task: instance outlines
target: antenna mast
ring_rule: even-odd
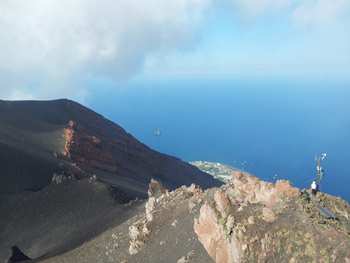
[[[318,165],[317,168],[318,172],[317,181],[317,188],[316,188],[318,191],[318,186],[319,186],[321,179],[322,181],[323,174],[321,174],[322,169],[321,164],[321,160],[323,160],[326,155],[326,153],[320,155],[322,156],[317,159],[317,155],[315,158],[315,161],[318,161]]]

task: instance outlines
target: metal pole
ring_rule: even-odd
[[[321,164],[321,160],[324,159],[325,155],[326,157],[326,153],[320,155],[322,156],[318,158],[318,165],[317,169],[318,171],[317,182],[316,189],[318,190],[319,185],[321,180],[323,176],[322,177],[321,172],[322,168],[320,164]]]
[[[318,190],[318,188],[321,178],[320,179],[321,172],[320,174],[321,166],[320,165],[321,161],[321,157],[319,157],[318,164],[318,172],[317,181],[317,185],[316,189]]]

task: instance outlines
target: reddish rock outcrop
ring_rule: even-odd
[[[216,209],[220,212],[222,213],[223,212],[226,210],[229,203],[229,201],[226,195],[223,193],[219,191],[218,190],[215,194],[214,199],[216,203]]]
[[[274,212],[270,209],[268,208],[264,208],[263,211],[263,217],[264,215],[263,219],[267,222],[272,222],[276,221],[276,217]]]
[[[293,197],[295,196],[300,195],[300,190],[297,188],[292,187],[292,186],[289,181],[279,180],[277,180],[276,185],[277,194],[284,196],[282,195],[284,195],[288,197]]]
[[[231,203],[244,203],[246,202],[258,204],[263,204],[269,207],[288,199],[288,197],[293,197],[300,194],[300,190],[291,186],[291,184],[287,181],[282,180],[278,180],[276,185],[272,183],[263,181],[251,175],[247,174],[243,174],[237,171],[238,172],[232,172],[232,179],[229,184],[231,188],[226,190]]]
[[[285,206],[289,199],[300,194],[299,189],[292,187],[288,181],[278,180],[278,188],[275,184],[263,181],[251,175],[238,172],[233,172],[231,181],[214,194],[214,198],[215,204],[210,205],[206,203],[201,207],[199,219],[195,219],[194,228],[199,240],[200,240],[210,256],[218,263],[229,262],[241,262],[247,253],[251,253],[252,244],[258,240],[258,236],[251,238],[247,244],[247,238],[243,236],[246,231],[246,226],[253,225],[256,223],[254,216],[250,216],[242,222],[235,222],[234,215],[228,215],[227,210],[231,204],[241,206],[236,211],[241,213],[248,204],[259,204],[267,206],[263,209],[263,220],[270,223],[277,220],[276,216],[272,209],[267,207],[280,206]],[[265,255],[267,251],[264,243],[262,251]]]
[[[113,158],[112,154],[101,144],[101,140],[95,136],[88,135],[83,127],[71,120],[68,127],[65,130],[64,136],[66,140],[65,149],[64,155],[72,159],[80,162],[86,165],[96,168],[108,171],[113,173],[117,172],[116,162]]]
[[[200,215],[197,221],[195,218],[194,229],[198,236],[198,238],[204,246],[210,256],[218,263],[241,262],[243,255],[242,246],[243,248],[244,242],[243,237],[237,234],[240,228],[239,226],[233,227],[233,219],[230,219],[229,224],[231,235],[229,235],[222,225],[218,223],[218,219],[212,207],[206,203],[200,208]]]

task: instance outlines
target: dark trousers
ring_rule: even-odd
[[[316,189],[312,189],[312,195],[315,195],[316,193]]]

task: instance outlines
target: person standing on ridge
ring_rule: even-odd
[[[311,183],[312,195],[315,196],[316,194],[316,190],[317,186],[314,180],[312,184]]]

